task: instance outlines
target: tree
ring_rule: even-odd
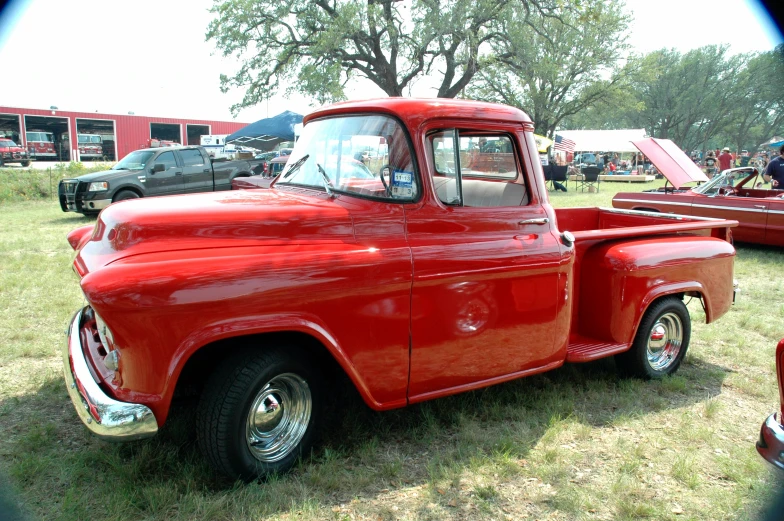
[[[780,44],[775,50],[755,55],[749,58],[747,64],[738,76],[736,92],[727,125],[723,129],[722,136],[727,143],[733,144],[736,150],[752,150],[775,134],[780,134],[784,123],[784,91],[781,87],[784,83],[784,44]]]
[[[527,24],[515,14],[503,22],[506,38],[492,41],[494,60],[479,73],[479,79],[468,91],[469,96],[492,101],[498,101],[521,108],[530,115],[538,132],[552,135],[564,119],[584,111],[604,98],[626,80],[626,74],[617,67],[626,46],[626,16],[621,1],[588,0],[578,4],[580,8],[566,8],[548,12],[536,11],[524,14]]]
[[[416,0],[410,6],[393,0],[216,0],[211,10],[215,17],[208,27],[207,40],[213,40],[224,56],[234,56],[242,60],[239,69],[231,76],[221,75],[222,90],[237,87],[246,89],[243,100],[231,108],[234,112],[262,101],[287,86],[287,92],[295,91],[315,97],[320,103],[345,99],[344,86],[355,76],[367,78],[391,96],[402,96],[417,78],[426,73],[440,78],[438,97],[453,97],[462,90],[481,67],[480,47],[502,35],[496,30],[496,20],[502,17],[511,0]],[[545,6],[556,0],[540,0]]]
[[[644,126],[651,136],[671,139],[685,149],[704,148],[708,141],[726,122],[735,99],[737,73],[743,68],[746,59],[742,56],[727,57],[727,46],[706,46],[688,52],[682,55],[676,50],[660,50],[649,54],[643,58],[640,70],[633,84],[633,88],[644,107],[635,118],[636,126]]]

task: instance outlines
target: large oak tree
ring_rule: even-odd
[[[354,77],[367,78],[389,96],[403,96],[416,79],[426,74],[437,83],[437,97],[454,97],[466,86],[482,65],[482,50],[486,44],[502,37],[499,23],[512,3],[521,13],[536,9],[546,12],[556,0],[415,0],[411,2],[382,0],[216,0],[212,8],[215,17],[208,27],[207,39],[212,40],[223,55],[237,58],[240,66],[234,74],[221,76],[222,89],[237,87],[246,90],[243,100],[232,108],[235,112],[244,107],[252,106],[283,90],[311,96],[321,103],[345,99],[344,86]]]

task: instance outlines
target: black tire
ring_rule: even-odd
[[[317,371],[301,356],[294,356],[291,350],[275,348],[262,351],[243,351],[225,361],[208,380],[201,397],[197,412],[197,431],[200,447],[206,458],[216,470],[230,478],[248,481],[287,471],[307,452],[313,443],[320,424],[322,404],[322,380]],[[269,444],[263,444],[264,434],[274,433]],[[260,434],[254,438],[254,430]]]
[[[31,165],[31,161],[22,161],[21,164],[22,167],[29,167]]]
[[[0,167],[3,167],[4,165],[4,160],[1,156],[0,158]]]
[[[659,379],[676,373],[687,351],[690,340],[691,326],[690,315],[682,300],[672,295],[656,300],[646,311],[641,321],[631,349],[615,357],[617,367],[623,375],[648,379]]]
[[[113,197],[112,202],[116,202],[124,200],[139,198],[140,197],[136,192],[129,190],[122,190]]]

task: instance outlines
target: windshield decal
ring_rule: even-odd
[[[410,171],[396,170],[392,173],[391,180],[391,192],[393,197],[411,198],[414,194],[414,173]]]

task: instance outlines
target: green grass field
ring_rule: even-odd
[[[784,336],[784,253],[780,249],[739,246],[735,274],[743,289],[733,309],[717,322],[706,327],[702,309],[696,300],[689,307],[695,324],[689,353],[677,376],[656,383],[617,378],[612,360],[569,366],[550,373],[382,414],[370,411],[352,395],[332,415],[322,443],[292,473],[249,485],[227,482],[214,476],[199,455],[192,432],[192,415],[177,414],[154,440],[110,445],[90,435],[78,420],[65,390],[59,353],[67,320],[83,302],[71,264],[73,254],[65,240],[66,232],[94,220],[61,212],[55,199],[9,202],[0,198],[0,477],[29,519],[227,520],[292,519],[377,520],[410,519],[617,519],[694,520],[757,519],[781,478],[757,455],[754,446],[762,420],[778,406],[773,355],[777,341]],[[558,193],[551,195],[555,206],[609,206],[614,191],[649,188],[604,183],[600,193]]]

